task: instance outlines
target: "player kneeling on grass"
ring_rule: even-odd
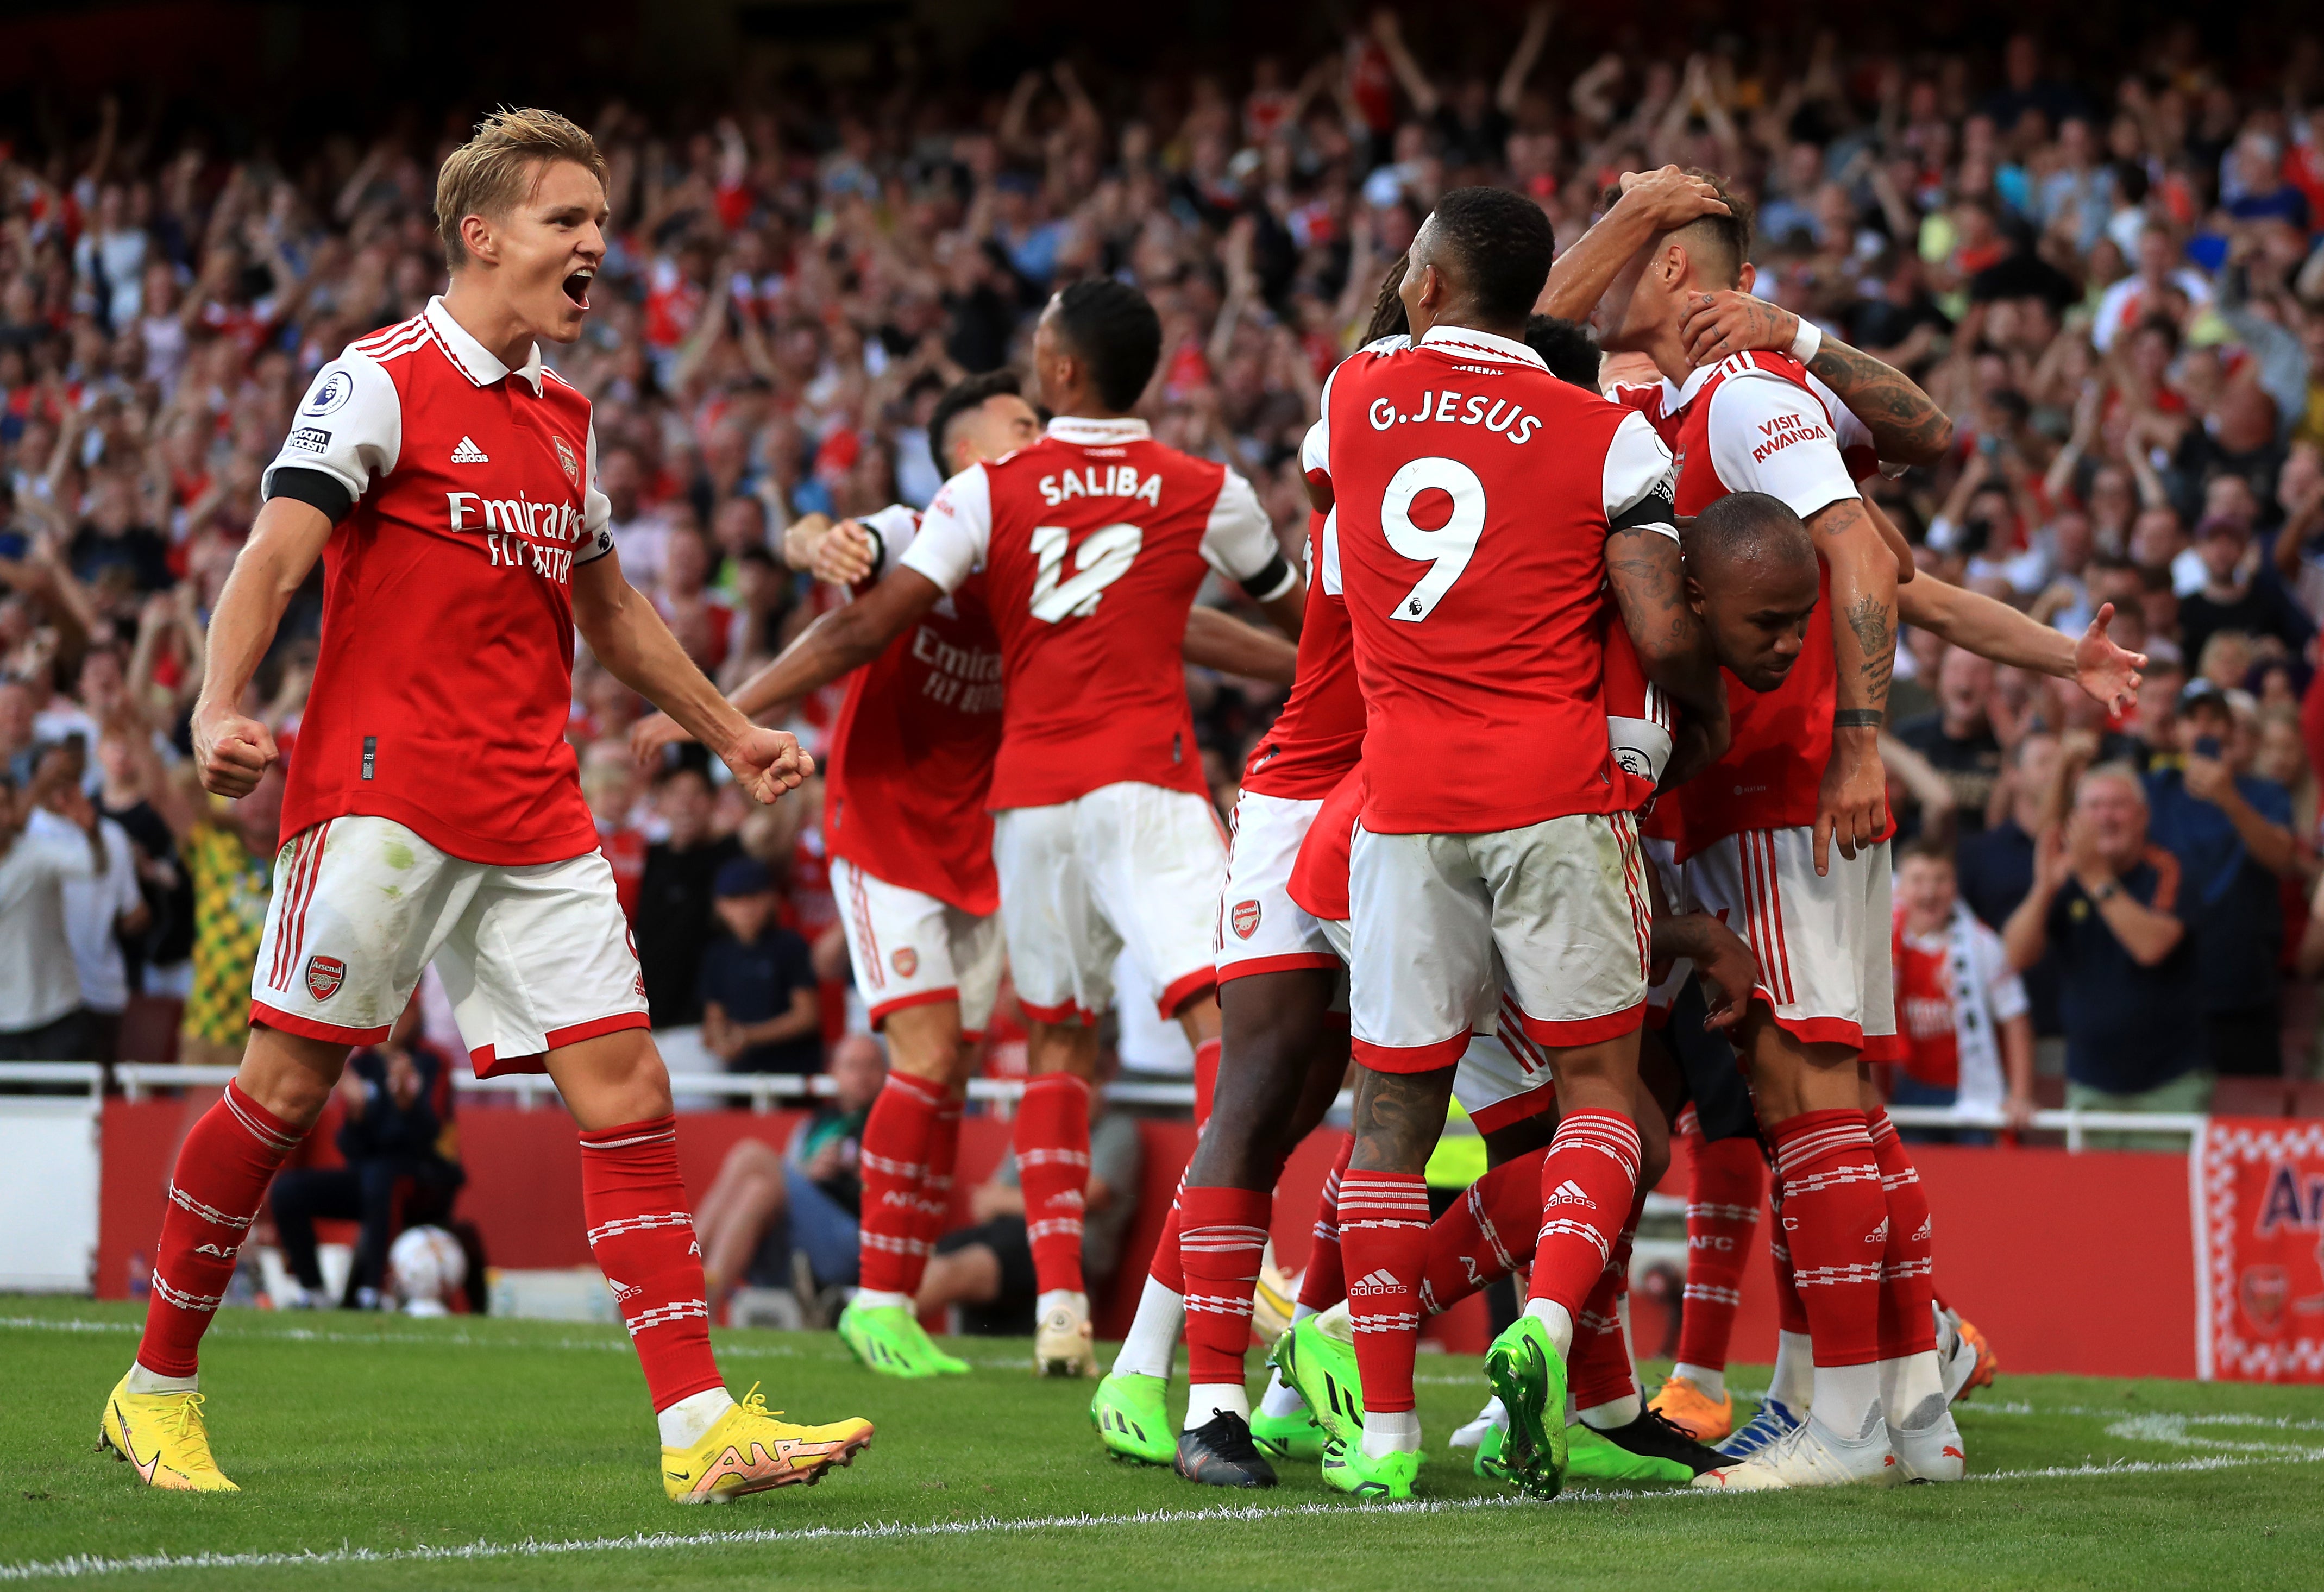
[[[649,1035],[644,989],[565,731],[576,631],[613,676],[658,704],[719,754],[754,798],[770,802],[812,770],[791,737],[755,727],[725,703],[622,573],[598,487],[589,401],[542,366],[537,339],[576,340],[604,247],[604,162],[588,133],[553,112],[498,112],[444,162],[436,192],[452,286],[417,317],[353,344],[318,375],[263,484],[264,503],[212,618],[208,676],[191,722],[195,758],[207,790],[245,797],[278,755],[270,732],[241,711],[251,676],[318,556],[327,562],[321,650],[288,788],[271,914],[254,971],[250,1038],[235,1081],[186,1137],[171,1175],[143,1341],[102,1413],[100,1437],[154,1486],[235,1491],[211,1456],[197,1380],[197,1351],[272,1178],[322,1111],[353,1046],[383,1039],[431,960],[442,971],[476,1072],[546,1071],[579,1123],[587,1236],[636,1347],[659,1421],[665,1492],[677,1502],[710,1502],[819,1477],[870,1444],[867,1421],[802,1428],[727,1393],[711,1351],[701,1257],[678,1166],[669,1078]]]

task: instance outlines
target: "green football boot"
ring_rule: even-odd
[[[1525,1314],[1497,1337],[1489,1349],[1485,1371],[1495,1394],[1503,1401],[1510,1423],[1499,1457],[1507,1476],[1529,1495],[1545,1500],[1558,1495],[1567,1463],[1568,1445],[1563,1416],[1567,1387],[1566,1367],[1544,1321]]]
[[[1634,1452],[1616,1443],[1584,1423],[1577,1422],[1567,1428],[1568,1456],[1564,1473],[1567,1477],[1627,1482],[1690,1483],[1698,1472],[1692,1467],[1676,1459]]]
[[[1351,1449],[1360,1448],[1364,1414],[1360,1376],[1352,1343],[1327,1332],[1321,1324],[1337,1312],[1302,1319],[1281,1337],[1269,1359],[1305,1402],[1328,1443],[1334,1440]]]
[[[1249,1421],[1254,1443],[1263,1451],[1278,1459],[1314,1462],[1321,1459],[1327,1440],[1313,1412],[1303,1407],[1290,1415],[1276,1417],[1255,1412]]]
[[[916,1312],[907,1310],[905,1314],[905,1334],[909,1350],[918,1362],[926,1367],[934,1374],[947,1376],[967,1375],[972,1368],[969,1363],[941,1349],[922,1326]]]
[[[936,1371],[918,1353],[913,1339],[920,1331],[908,1308],[899,1306],[867,1308],[851,1300],[836,1324],[836,1330],[855,1360],[878,1374],[905,1379],[919,1379],[934,1375]]]
[[[1114,1454],[1143,1464],[1172,1466],[1177,1452],[1176,1435],[1171,1426],[1167,1409],[1167,1379],[1132,1373],[1112,1373],[1102,1379],[1090,1403],[1090,1417],[1104,1446]]]
[[[1323,1479],[1331,1487],[1359,1498],[1412,1499],[1414,1484],[1425,1455],[1416,1450],[1370,1458],[1362,1453],[1360,1438],[1353,1445],[1334,1440],[1327,1446],[1321,1463]]]

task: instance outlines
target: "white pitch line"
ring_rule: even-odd
[[[529,1351],[551,1350],[630,1354],[634,1351],[627,1338],[530,1339],[479,1335],[462,1330],[439,1334],[396,1331],[355,1332],[299,1327],[271,1330],[214,1325],[204,1333],[205,1340],[226,1339],[241,1341],[439,1347]],[[0,1330],[50,1330],[74,1333],[141,1333],[141,1322],[40,1317],[0,1317]],[[834,1363],[851,1363],[844,1354],[814,1356],[788,1345],[738,1345],[722,1342],[716,1352],[729,1357],[825,1359]]]
[[[643,1532],[624,1536],[379,1550],[347,1547],[327,1551],[170,1554],[107,1558],[89,1556],[0,1565],[0,1583],[189,1570],[493,1560],[592,1553],[655,1551],[678,1549],[925,1540],[1102,1528],[1268,1522],[1299,1516],[1356,1514],[1435,1515],[1525,1507],[1528,1499],[1504,1496],[1365,1504],[1308,1503],[1279,1507],[1250,1505],[932,1523],[875,1523],[852,1527],[817,1527],[694,1533]],[[1997,1482],[2204,1472],[2274,1463],[2324,1462],[2324,1449],[2283,1449],[2271,1455],[2216,1456],[2172,1461],[2123,1461],[1972,1474],[1969,1481]],[[1555,1505],[1739,1498],[1743,1495],[1683,1488],[1665,1491],[1609,1490],[1563,1494]]]

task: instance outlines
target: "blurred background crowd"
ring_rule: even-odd
[[[611,161],[612,248],[584,339],[547,354],[592,400],[622,563],[707,672],[733,686],[834,599],[781,566],[779,533],[796,516],[925,503],[941,483],[923,428],[937,394],[964,374],[1024,363],[1033,314],[1056,286],[1096,272],[1135,281],[1161,310],[1166,352],[1142,408],[1164,441],[1230,462],[1252,479],[1295,555],[1305,524],[1296,453],[1324,376],[1361,330],[1380,278],[1443,189],[1490,181],[1534,195],[1571,244],[1623,171],[1673,162],[1721,171],[1757,205],[1757,290],[1914,375],[1955,418],[1950,457],[1874,484],[1926,568],[2078,633],[2109,602],[2116,637],[2154,660],[2135,713],[2113,721],[2068,689],[1905,636],[1886,743],[1904,838],[1914,841],[1895,938],[1909,1047],[1899,1098],[2048,1100],[2200,1109],[2224,1088],[2244,1107],[2285,1109],[2315,1065],[2323,690],[2313,690],[2324,562],[2324,51],[2293,27],[2213,32],[2165,15],[2048,20],[2026,32],[1933,18],[1913,44],[1805,10],[1626,31],[1546,6],[1332,13],[1252,24],[1258,49],[1205,6],[1186,40],[1051,56],[1027,30],[947,56],[890,7],[860,7],[875,39],[850,69],[737,70],[732,94],[549,99],[591,125]],[[255,510],[258,481],[312,372],[353,337],[418,312],[442,283],[431,175],[490,92],[401,104],[387,85],[277,125],[170,102],[16,94],[0,152],[0,1054],[234,1060],[278,836],[279,780],[230,806],[201,796],[182,760],[207,615]],[[585,657],[576,670],[571,738],[632,919],[655,1017],[700,1067],[813,1072],[850,1024],[845,956],[825,878],[816,793],[756,812],[697,758],[641,774],[624,741],[642,705]],[[1222,810],[1279,692],[1189,672],[1204,758]],[[296,601],[254,693],[292,756],[320,609],[319,578]],[[2126,944],[2090,909],[2115,888],[2177,927]],[[1123,1033],[1131,1065],[1168,1072],[1174,1035]],[[795,727],[817,751],[836,696],[806,704]]]

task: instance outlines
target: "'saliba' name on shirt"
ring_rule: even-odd
[[[1162,484],[1159,474],[1140,477],[1134,465],[1120,465],[1109,466],[1090,465],[1040,478],[1038,486],[1046,502],[1052,507],[1075,497],[1129,499],[1142,500],[1158,508]]]
[[[587,533],[582,511],[567,502],[537,502],[519,492],[514,498],[490,499],[476,492],[447,492],[449,529],[454,532],[481,531],[491,566],[530,570],[560,584],[568,584],[574,548]]]
[[[1001,656],[995,650],[956,647],[944,640],[925,624],[915,629],[910,657],[927,667],[921,692],[925,697],[965,713],[987,713],[999,711],[1001,704]]]
[[[1508,400],[1489,400],[1484,396],[1447,390],[1440,391],[1422,391],[1416,406],[1411,413],[1400,412],[1389,397],[1376,398],[1369,410],[1370,422],[1376,430],[1384,431],[1399,423],[1425,422],[1482,426],[1488,430],[1505,435],[1512,444],[1528,443],[1544,422]]]

